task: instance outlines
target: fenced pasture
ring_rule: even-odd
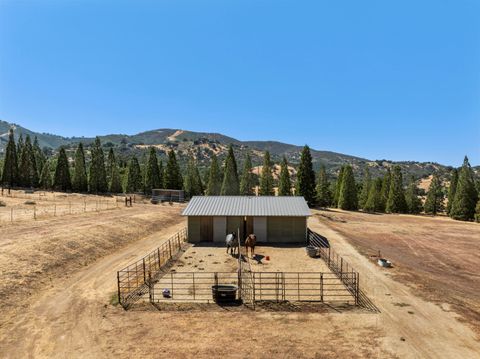
[[[123,197],[117,196],[102,196],[75,194],[70,194],[55,192],[39,191],[33,192],[27,191],[11,190],[9,194],[7,190],[4,190],[0,198],[4,205],[0,207],[0,224],[4,224],[30,220],[90,212],[96,212],[115,209],[122,206]]]

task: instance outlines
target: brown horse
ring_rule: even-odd
[[[248,249],[250,246],[251,250],[252,258],[255,256],[254,251],[256,243],[256,238],[255,234],[252,234],[248,235],[245,241],[245,244],[246,254],[248,258]]]

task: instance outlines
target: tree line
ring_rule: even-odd
[[[90,149],[88,167],[86,159],[86,152],[82,143],[78,144],[73,160],[70,165],[65,149],[61,147],[56,157],[48,159],[39,148],[37,139],[32,143],[28,135],[24,141],[21,135],[16,144],[12,129],[9,134],[1,179],[2,185],[10,187],[28,187],[66,191],[97,193],[145,192],[150,193],[154,188],[183,189],[187,198],[196,195],[255,195],[255,186],[258,186],[258,195],[274,195],[276,186],[279,196],[302,195],[310,206],[335,207],[347,210],[362,210],[368,212],[417,214],[423,211],[434,215],[445,210],[450,217],[460,220],[480,220],[479,184],[475,181],[472,169],[466,157],[461,168],[452,170],[448,196],[438,175],[434,174],[423,205],[416,182],[412,175],[405,187],[401,169],[398,165],[388,170],[383,177],[372,178],[367,166],[360,184],[356,182],[353,167],[348,164],[341,167],[336,180],[330,181],[325,166],[321,166],[318,175],[314,172],[310,149],[307,145],[302,149],[295,182],[291,178],[289,165],[285,157],[281,160],[279,179],[275,181],[273,175],[274,164],[268,151],[265,152],[260,177],[254,175],[251,157],[247,154],[241,171],[239,171],[233,148],[230,144],[224,163],[220,164],[216,155],[212,154],[210,166],[202,178],[195,159],[191,157],[183,174],[172,149],[168,154],[165,166],[159,161],[154,147],[150,147],[146,161],[141,165],[135,155],[131,156],[125,171],[121,173],[114,151],[111,147],[106,158],[98,136]],[[446,196],[449,204],[444,206]]]

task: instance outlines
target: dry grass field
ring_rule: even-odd
[[[375,215],[356,212],[330,211],[322,212],[316,215],[321,222],[340,233],[364,255],[368,257],[380,251],[382,255],[393,262],[394,268],[387,271],[396,279],[414,289],[415,293],[430,301],[438,304],[447,310],[452,310],[462,315],[463,320],[468,321],[480,336],[480,267],[479,263],[480,247],[480,225],[475,223],[466,223],[452,220],[446,217],[426,217],[402,215]]]
[[[198,307],[183,311],[159,310],[147,304],[127,311],[115,304],[116,284],[116,271],[154,249],[185,225],[185,220],[180,214],[182,206],[156,206],[145,204],[117,210],[82,214],[16,223],[0,228],[0,289],[2,318],[0,322],[1,358],[107,358],[130,357],[155,358],[161,356],[172,358],[252,357],[265,358],[452,358],[474,358],[480,349],[477,339],[469,327],[457,320],[456,314],[425,300],[360,254],[336,228],[330,227],[332,220],[316,216],[332,212],[316,212],[309,222],[310,228],[327,236],[332,246],[361,273],[362,288],[378,307],[380,314],[363,310],[344,311],[329,307],[311,312],[282,310],[266,311],[236,310],[218,306]],[[291,255],[278,248],[274,250],[259,248],[258,254],[271,256],[270,269],[302,270],[303,249]],[[228,256],[219,248],[218,258],[228,261]],[[202,259],[193,255],[192,267]]]

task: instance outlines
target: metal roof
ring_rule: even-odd
[[[182,215],[187,216],[292,216],[303,217],[311,215],[310,210],[304,198],[300,196],[211,196],[194,196],[189,202]]]

